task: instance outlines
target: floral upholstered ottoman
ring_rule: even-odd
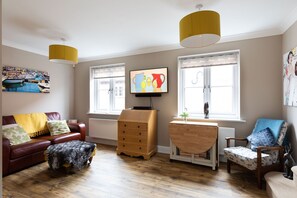
[[[74,167],[73,168],[81,169],[87,165],[89,163],[90,164],[94,155],[95,155],[96,149],[96,144],[88,142],[76,140],[67,142],[51,145],[49,146],[45,152],[45,156],[48,162],[50,169],[55,170],[65,167],[66,168]]]

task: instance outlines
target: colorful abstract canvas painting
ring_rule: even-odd
[[[168,91],[168,68],[156,68],[154,69],[150,69],[138,70],[130,71],[130,92],[133,93],[167,93]]]
[[[41,71],[30,69],[18,67],[8,66],[3,66],[2,75],[2,91],[5,92],[20,92],[41,93],[49,93],[50,91],[50,78],[48,72]]]
[[[290,51],[284,54],[283,57],[283,93],[284,105],[289,106],[297,106],[297,53],[297,46]]]

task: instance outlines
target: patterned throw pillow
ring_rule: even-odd
[[[284,147],[284,143],[285,139],[288,126],[288,123],[286,122],[284,122],[281,128],[281,130],[279,134],[278,141],[277,139],[277,144],[281,146],[283,145]]]
[[[51,135],[54,136],[52,135],[57,135],[70,132],[70,130],[66,122],[66,120],[49,120],[51,121],[47,121],[47,125]]]
[[[29,136],[23,128],[17,124],[11,124],[9,125],[4,125],[2,126],[2,130],[3,136],[10,140],[10,144],[12,145],[16,145],[21,144],[27,142],[31,140]]]
[[[249,141],[251,145],[251,149],[254,151],[256,151],[258,146],[275,146],[276,142],[272,133],[270,129],[268,127],[258,132],[255,132],[253,133],[249,136],[247,138]]]

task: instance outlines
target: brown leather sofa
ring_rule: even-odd
[[[34,165],[45,161],[44,151],[46,150],[49,145],[54,144],[65,142],[73,140],[80,140],[85,141],[85,133],[86,131],[85,124],[81,123],[67,123],[71,131],[70,133],[52,136],[51,137],[49,133],[35,138],[31,138],[31,141],[22,144],[16,145],[10,145],[10,141],[3,137],[2,141],[3,141],[2,145],[3,153],[3,167],[2,165],[3,173],[3,177],[10,174],[24,169]],[[16,122],[13,116],[2,116],[2,125],[15,124]],[[59,120],[62,118],[58,112],[50,112],[46,114],[48,120]]]

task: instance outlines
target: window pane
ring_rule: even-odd
[[[211,67],[211,86],[232,86],[233,84],[233,65],[229,65],[227,66],[221,66]]]
[[[203,88],[185,88],[185,92],[184,90],[185,95],[184,102],[185,100],[184,106],[188,111],[191,114],[196,114],[203,113],[204,102],[203,93]]]
[[[185,87],[203,87],[204,83],[203,70],[204,72],[203,68],[188,68],[183,70],[184,74],[184,77]]]
[[[117,78],[113,79],[114,91],[113,90],[114,96],[114,98],[113,111],[120,111],[124,109],[125,107],[125,78],[123,77],[119,77],[121,78]]]
[[[95,107],[96,111],[108,111],[109,109],[109,97],[110,83],[110,79],[95,79]]]
[[[180,75],[179,84],[179,88],[181,95],[179,95],[179,113],[185,110],[183,109],[186,107],[191,116],[196,116],[201,117],[204,113],[204,103],[209,102],[210,117],[215,118],[239,118],[240,107],[239,95],[240,94],[238,76],[240,72],[239,69],[239,53],[234,51],[235,52],[229,52],[195,55],[180,57],[179,60],[179,69]]]
[[[124,109],[125,105],[125,68],[124,64],[112,64],[110,65],[104,65],[92,67],[90,69],[91,78],[90,81],[91,85],[90,96],[90,112],[111,113],[117,113],[123,109]]]
[[[213,87],[211,90],[211,94],[210,113],[215,114],[229,114],[234,113],[233,110],[233,91],[232,87]]]

